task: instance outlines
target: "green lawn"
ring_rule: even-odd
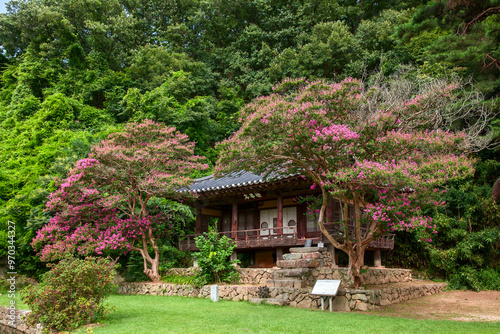
[[[0,305],[10,305],[10,299],[7,292],[4,292],[0,293]],[[19,293],[16,293],[16,308],[25,309],[29,308],[22,302],[20,298]]]
[[[143,296],[124,296],[114,295],[109,298],[109,305],[116,305],[116,311],[109,315],[104,327],[94,329],[94,334],[107,333],[125,334],[130,333],[138,334],[171,333],[368,333],[372,334],[381,333],[500,333],[500,323],[470,323],[447,321],[418,320],[373,316],[357,313],[331,313],[301,309],[263,305],[255,305],[244,302],[223,301],[215,303],[208,299],[199,299],[183,297]]]
[[[116,306],[116,311],[108,315],[104,327],[93,327],[94,334],[109,333],[123,334],[205,333],[341,333],[368,333],[372,334],[385,333],[500,333],[500,323],[474,323],[447,321],[419,320],[385,317],[355,313],[333,313],[264,305],[255,305],[244,302],[223,301],[214,303],[208,299],[201,299],[182,297],[142,296],[130,296],[112,295],[108,300],[108,304]],[[0,304],[7,305],[9,300],[5,294],[0,299]],[[83,328],[77,333],[88,333]]]

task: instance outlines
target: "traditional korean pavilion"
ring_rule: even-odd
[[[319,242],[323,242],[335,256],[335,249],[322,234],[313,218],[306,214],[307,204],[301,204],[296,200],[300,196],[320,194],[319,190],[311,189],[311,182],[298,175],[266,181],[260,176],[247,172],[242,172],[215,179],[212,175],[195,180],[190,189],[199,195],[198,199],[190,204],[197,209],[197,213],[195,234],[182,236],[179,249],[187,251],[197,251],[194,238],[208,231],[209,223],[217,222],[217,226],[220,233],[229,237],[237,244],[236,253],[244,253],[252,258],[252,267],[271,267],[292,247],[303,247],[307,240],[311,240],[314,246]],[[325,225],[332,235],[338,235],[342,233],[337,222],[341,220],[340,204],[337,199],[328,204]],[[380,267],[381,263],[380,254],[380,249],[394,249],[394,235],[385,235],[370,243],[368,250],[374,251],[374,265]],[[349,206],[349,216],[353,218],[354,212],[353,207]]]

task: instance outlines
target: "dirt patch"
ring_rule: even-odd
[[[402,303],[389,305],[366,313],[377,315],[418,319],[426,319],[483,322],[500,322],[500,291],[483,291],[479,292],[467,291],[448,291],[441,293],[412,300]]]

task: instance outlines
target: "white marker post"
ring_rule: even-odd
[[[210,292],[210,297],[213,302],[218,302],[219,300],[219,292],[218,285],[211,285],[211,290],[210,288],[211,294]]]

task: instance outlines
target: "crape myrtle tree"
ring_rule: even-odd
[[[435,202],[447,181],[467,177],[473,173],[473,161],[461,152],[472,148],[471,134],[429,128],[429,121],[441,119],[441,125],[449,125],[450,117],[471,115],[471,108],[462,112],[449,106],[457,105],[452,94],[460,86],[442,81],[410,89],[400,82],[393,83],[393,88],[399,85],[398,94],[389,92],[390,86],[380,84],[367,90],[360,81],[350,78],[338,83],[330,83],[321,80],[312,82],[301,79],[287,80],[276,86],[270,96],[258,98],[244,108],[241,115],[242,127],[228,139],[219,144],[220,156],[215,173],[248,170],[270,177],[301,175],[310,179],[321,191],[317,208],[318,225],[322,232],[334,246],[349,255],[349,285],[357,287],[362,283],[361,270],[364,265],[364,253],[370,243],[389,231],[417,229],[421,235],[422,240],[431,241],[435,228],[431,218],[423,215],[423,205],[443,204]],[[328,201],[334,198],[340,200],[342,216],[339,235],[331,235],[325,226],[325,212]],[[354,217],[348,216],[348,205],[354,205]]]
[[[178,133],[176,129],[147,120],[139,124],[133,123],[127,124],[122,132],[112,133],[108,138],[93,146],[88,158],[78,161],[67,177],[51,195],[46,208],[56,215],[39,231],[31,243],[44,261],[57,260],[69,254],[89,255],[110,252],[120,252],[139,251],[144,261],[144,273],[153,281],[159,281],[159,254],[158,239],[170,231],[169,217],[154,208],[148,207],[148,201],[155,197],[178,199],[182,196],[191,196],[186,192],[177,192],[190,184],[189,175],[196,170],[207,169],[207,165],[202,163],[203,157],[193,155],[194,145],[185,134]]]

